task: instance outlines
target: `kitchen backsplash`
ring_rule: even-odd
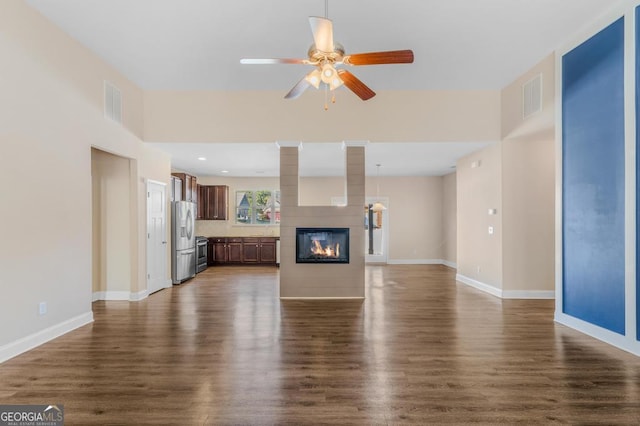
[[[230,221],[204,220],[196,220],[195,225],[196,235],[208,237],[225,237],[229,236],[233,237],[254,236],[280,236],[280,226],[247,226],[235,225]]]

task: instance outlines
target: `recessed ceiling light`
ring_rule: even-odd
[[[227,170],[222,170],[221,173],[229,173],[229,171]]]
[[[206,161],[206,157],[198,157],[198,160],[202,161]]]

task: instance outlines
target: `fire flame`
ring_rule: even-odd
[[[340,257],[340,244],[338,243],[335,244],[335,249],[330,246],[323,248],[318,240],[313,240],[313,247],[311,247],[311,252],[315,255],[319,255],[329,257]]]

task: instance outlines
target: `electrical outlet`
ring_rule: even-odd
[[[481,268],[482,267],[478,266],[475,268],[477,269],[477,273],[481,273]]]
[[[39,305],[39,315],[45,315],[47,312],[47,302],[40,302]]]
[[[493,235],[494,234],[494,230],[493,226],[489,226],[488,229],[488,233],[489,235]]]

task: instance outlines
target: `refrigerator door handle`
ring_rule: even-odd
[[[181,250],[180,252],[182,256],[186,256],[195,253],[195,249],[191,249],[189,250]]]

